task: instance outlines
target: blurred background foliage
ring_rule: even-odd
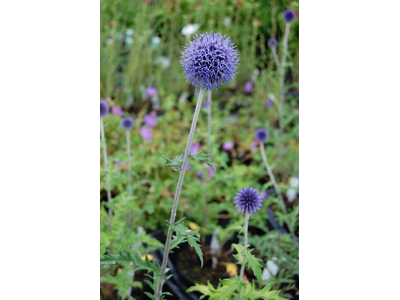
[[[255,69],[272,71],[273,65],[273,56],[266,43],[270,37],[280,38],[285,27],[282,17],[282,12],[286,9],[298,10],[298,1],[282,0],[261,1],[247,0],[242,1],[160,0],[153,1],[147,0],[140,1],[118,0],[101,0],[101,72],[100,78],[102,98],[111,97],[120,105],[127,107],[133,104],[141,106],[135,99],[143,99],[144,87],[153,86],[158,88],[160,96],[164,97],[171,94],[178,95],[189,89],[182,72],[180,58],[183,47],[188,41],[186,36],[180,33],[187,24],[199,24],[197,34],[214,31],[230,36],[240,52],[241,61],[237,71],[235,82],[242,87],[245,82],[250,80]],[[292,24],[289,49],[294,57],[292,61],[296,64],[298,60],[298,21]],[[298,79],[297,64],[292,69],[292,76]],[[230,87],[224,85],[219,92]]]

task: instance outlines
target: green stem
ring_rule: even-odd
[[[202,87],[200,90],[198,99],[190,131],[183,160],[183,164],[180,173],[171,214],[170,220],[170,224],[173,225],[175,221],[176,213],[177,208],[182,187],[187,164],[189,157],[195,131],[199,114],[201,109],[202,101],[204,93],[204,89]],[[158,280],[157,287],[156,296],[156,300],[160,300],[161,298],[163,282],[164,281],[167,264],[169,254],[170,246],[172,236],[172,232],[169,228],[166,239],[163,260],[161,268],[161,275]]]
[[[108,167],[107,158],[107,154],[105,138],[103,122],[103,118],[100,118],[101,138],[102,139],[103,155],[105,170],[106,175],[107,195],[107,200],[109,204],[111,200],[110,184],[110,181]],[[112,232],[112,210],[109,206],[108,211],[108,213],[110,221],[109,225],[110,233]],[[113,252],[112,246],[112,242],[110,245],[111,253]]]
[[[263,160],[267,170],[269,176],[274,186],[276,194],[277,194],[280,201],[281,207],[285,215],[287,214],[287,210],[283,198],[281,194],[278,186],[267,159],[264,146],[264,143],[260,142],[260,148]],[[286,220],[285,222],[288,227],[293,240],[296,244],[296,245],[298,249],[298,242],[293,230],[293,229],[289,221]]]

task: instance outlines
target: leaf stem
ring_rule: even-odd
[[[269,176],[274,186],[276,194],[277,194],[280,201],[281,207],[284,214],[287,214],[287,210],[283,198],[281,194],[278,186],[267,159],[264,146],[264,143],[260,142],[260,148],[263,160],[267,170]],[[289,221],[286,220],[285,222],[289,229],[291,235],[298,249],[298,242],[293,230],[293,229]]]
[[[185,173],[190,153],[190,149],[193,142],[193,138],[196,127],[204,93],[204,89],[202,87],[200,90],[198,99],[192,123],[186,147],[185,154],[183,160],[183,164],[180,173],[171,214],[170,220],[170,224],[173,225],[175,221],[176,213],[177,208],[182,187]],[[172,233],[171,229],[169,227],[165,244],[164,255],[162,264],[161,269],[161,275],[158,280],[156,294],[156,300],[160,300],[161,298],[163,282],[165,277],[165,273],[167,265],[171,241]]]

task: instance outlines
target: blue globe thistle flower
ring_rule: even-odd
[[[108,115],[109,111],[109,107],[107,103],[103,100],[101,100],[100,103],[100,117],[102,118]]]
[[[261,209],[263,201],[262,196],[257,189],[255,189],[252,187],[246,187],[248,188],[243,188],[237,193],[236,194],[235,200],[236,206],[234,207],[237,207],[239,212],[243,214],[247,214],[251,215],[256,213]]]
[[[267,141],[269,137],[269,134],[267,130],[263,128],[259,128],[261,129],[256,130],[255,135],[255,139],[258,141],[263,143]]]
[[[239,52],[235,49],[236,45],[234,45],[229,37],[223,36],[219,33],[210,32],[212,33],[206,33],[199,36],[196,35],[194,40],[186,47],[182,53],[182,60],[181,62],[187,79],[195,86],[211,90],[212,89],[218,89],[221,84],[226,84],[234,77],[239,60]]]
[[[128,117],[125,117],[121,119],[120,126],[123,128],[121,129],[127,130],[127,131],[132,129],[134,125],[134,122],[132,118]]]
[[[283,14],[283,19],[286,23],[290,23],[294,21],[296,17],[295,13],[293,12],[295,11],[289,10],[285,10]]]
[[[278,42],[275,38],[270,38],[267,43],[268,45],[268,46],[272,47],[276,47],[276,46]]]

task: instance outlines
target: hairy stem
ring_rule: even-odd
[[[100,119],[101,137],[102,141],[103,153],[104,164],[106,176],[107,194],[107,200],[110,204],[111,198],[110,185],[110,181],[108,168],[107,159],[107,155],[106,144],[105,139],[103,121],[101,117]],[[112,232],[112,224],[111,220],[112,216],[112,209],[110,208],[108,208],[108,213],[110,220],[109,228],[110,226],[110,232]]]
[[[284,81],[285,72],[286,64],[287,48],[289,35],[290,27],[290,23],[287,23],[285,33],[283,47],[282,60],[280,66],[280,95],[279,110],[279,114],[280,116],[279,121],[280,135],[282,135],[284,130],[283,121],[283,105],[285,96]]]
[[[275,47],[272,47],[272,49],[276,65],[278,70],[280,70],[280,66],[279,59],[277,54],[276,49]]]
[[[249,213],[246,213],[245,218],[244,237],[244,249],[243,260],[241,265],[240,274],[240,281],[243,281],[243,278],[245,266],[247,249],[248,237],[248,229]],[[239,298],[242,298],[242,291],[240,290],[239,294]]]
[[[274,186],[276,194],[277,194],[280,201],[281,207],[284,214],[287,214],[286,206],[283,199],[278,186],[267,159],[264,146],[264,143],[260,142],[260,148],[262,156],[264,162],[269,176]],[[298,242],[293,230],[293,229],[289,221],[286,221],[286,225],[288,226],[290,233],[297,247],[298,247]]]
[[[171,214],[170,220],[170,224],[173,225],[175,221],[176,213],[177,208],[182,187],[185,173],[190,153],[190,149],[193,142],[193,138],[196,127],[204,93],[204,89],[202,87],[200,90],[198,99],[190,131],[183,160],[183,164],[180,173]],[[169,254],[172,232],[169,228],[166,239],[163,260],[161,268],[161,275],[158,280],[157,287],[156,296],[156,300],[161,300],[162,288]]]

